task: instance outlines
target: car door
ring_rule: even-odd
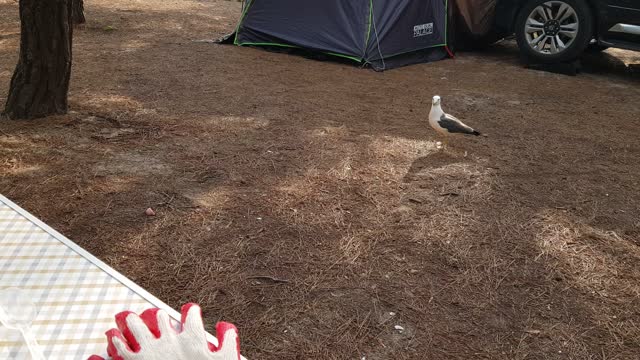
[[[599,0],[598,5],[599,9],[596,12],[599,20],[598,27],[598,37],[601,42],[609,44],[615,44],[619,46],[635,48],[640,46],[640,0]]]

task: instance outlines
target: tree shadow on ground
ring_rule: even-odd
[[[639,274],[631,265],[640,255],[636,242],[638,226],[630,217],[612,219],[612,212],[634,212],[634,200],[624,201],[622,197],[633,195],[624,191],[611,207],[591,203],[612,195],[599,192],[600,185],[609,192],[634,180],[608,179],[585,178],[583,173],[568,170],[573,162],[569,159],[560,165],[568,169],[542,172],[533,168],[529,175],[504,172],[506,163],[516,164],[518,159],[469,159],[459,155],[457,161],[451,157],[430,166],[432,156],[420,157],[413,162],[405,178],[411,206],[427,210],[427,223],[424,233],[435,237],[431,241],[425,236],[429,248],[445,257],[453,269],[447,272],[452,281],[446,297],[430,298],[429,304],[449,304],[449,332],[463,334],[469,347],[466,353],[458,351],[445,354],[447,358],[563,358],[567,357],[592,358],[607,356],[633,357],[640,344],[634,338],[638,336],[632,324],[638,314],[634,307],[618,307],[623,303],[638,303],[637,288],[633,283]],[[481,332],[473,324],[483,324]],[[472,158],[482,155],[471,153]]]

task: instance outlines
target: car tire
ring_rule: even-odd
[[[586,48],[593,36],[593,17],[588,4],[583,0],[530,0],[525,3],[518,13],[516,18],[515,33],[520,52],[527,61],[538,63],[549,63],[568,62],[577,59]]]

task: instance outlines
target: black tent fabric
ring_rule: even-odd
[[[255,46],[293,48],[350,59],[356,62],[369,65],[378,71],[414,63],[439,60],[451,55],[448,46],[448,0],[249,0],[245,3],[241,19],[234,34],[228,37],[228,41],[240,46]]]

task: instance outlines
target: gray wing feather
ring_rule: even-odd
[[[444,113],[440,118],[438,122],[439,125],[450,133],[454,133],[473,134],[475,130],[464,124],[457,118],[451,115]]]

